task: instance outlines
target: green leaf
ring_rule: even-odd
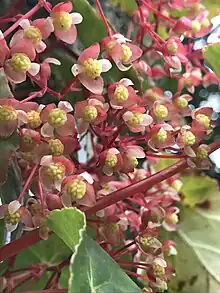
[[[118,264],[115,263],[112,259],[91,237],[85,236],[73,255],[71,260],[70,269],[69,293],[77,293],[81,292],[92,293],[108,293],[112,292],[122,293],[126,293],[130,292],[135,293],[140,293],[141,291],[139,287],[125,274]]]
[[[0,148],[1,152],[0,153],[0,167],[1,165],[0,173],[0,187],[5,183],[7,179],[7,175],[9,163],[12,153],[16,151],[18,147],[19,141],[19,140],[17,132],[16,130],[9,138],[5,139],[0,138]]]
[[[120,6],[122,10],[128,13],[131,13],[137,10],[137,5],[135,0],[120,0]]]
[[[211,18],[219,14],[220,12],[219,0],[205,0],[203,1],[204,6],[208,9],[209,13],[209,18]]]
[[[11,91],[9,86],[8,81],[2,68],[0,71],[0,98],[12,98],[14,97]]]
[[[162,170],[176,163],[178,160],[174,158],[164,158],[166,159],[161,158],[157,164],[156,163],[155,169],[158,171]]]
[[[190,176],[183,176],[180,178],[183,183],[183,185],[181,189],[181,193],[183,194],[184,198],[183,203],[191,207],[194,207],[195,205],[203,202],[209,198],[218,191],[218,184],[216,180],[211,178],[208,176],[192,175],[188,175]]]
[[[202,209],[197,209],[195,210],[183,207],[180,215],[181,221],[178,232],[172,234],[167,232],[167,236],[170,240],[172,235],[173,235],[172,239],[177,243],[177,249],[178,253],[177,256],[172,257],[171,263],[176,270],[176,275],[172,280],[169,287],[169,292],[174,293],[180,292],[183,293],[216,293],[220,292],[220,264],[219,260],[220,256],[220,239],[219,235],[220,229],[220,206],[219,193],[211,202],[211,208],[206,210]]]
[[[215,73],[219,76],[220,76],[220,43],[214,43],[216,44],[211,44],[207,46],[203,49],[203,53],[204,59],[208,61],[208,62],[211,66]]]
[[[65,208],[61,210],[55,210],[51,212],[47,219],[47,223],[50,229],[58,235],[66,244],[69,247],[74,251],[75,250],[75,246],[80,242],[82,236],[82,232],[84,231],[86,227],[85,216],[82,212],[75,208]]]

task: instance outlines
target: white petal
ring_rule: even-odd
[[[135,84],[131,81],[131,80],[127,78],[124,78],[120,80],[119,83],[123,84],[125,86],[131,86]]]
[[[118,43],[122,43],[131,42],[131,40],[127,38],[126,38],[121,34],[117,33],[119,34],[114,34],[113,37],[114,38],[116,39]]]
[[[28,117],[26,112],[22,110],[18,110],[16,111],[18,120],[24,123],[27,123],[28,121]]]
[[[75,76],[77,76],[79,74],[83,72],[83,70],[81,66],[77,64],[74,64],[71,69],[72,74]]]
[[[133,156],[137,158],[145,158],[145,154],[142,147],[136,146],[127,146],[126,148],[126,152],[127,152],[129,156]]]
[[[0,40],[3,40],[4,38],[3,32],[0,30]]]
[[[52,157],[52,155],[45,155],[47,156],[43,156],[40,162],[40,165],[43,166],[48,166],[53,162]]]
[[[105,210],[104,209],[99,211],[95,214],[99,217],[104,217],[105,215]]]
[[[155,258],[154,261],[154,263],[158,264],[163,267],[167,267],[167,264],[165,260],[161,258],[157,257],[159,258]]]
[[[128,71],[132,66],[133,65],[125,66],[120,62],[117,62],[116,65],[117,66],[119,70],[124,71]]]
[[[59,191],[61,191],[62,181],[64,180],[58,180],[54,182],[54,184],[55,188]]]
[[[37,109],[37,113],[38,111],[39,113],[44,109],[45,105],[41,104],[40,104]]]
[[[51,32],[55,31],[54,30],[53,21],[51,17],[48,17],[45,21],[45,26],[47,26],[48,30]]]
[[[112,65],[110,61],[106,59],[100,59],[99,61],[101,64],[102,68],[102,72],[108,72],[112,67]]]
[[[8,232],[13,232],[15,229],[16,231],[16,229],[18,225],[18,223],[14,225],[10,223],[6,223],[6,228]]]
[[[150,115],[146,114],[143,114],[143,120],[141,124],[145,126],[146,126],[150,125],[153,121],[153,119]]]
[[[123,109],[123,106],[120,106],[113,104],[110,102],[111,107],[114,109],[118,110],[119,109]]]
[[[83,20],[83,18],[81,14],[79,13],[71,13],[72,19],[72,23],[75,24],[80,24]]]
[[[61,197],[61,201],[63,205],[63,206],[68,207],[72,207],[72,203],[71,196],[66,193],[64,193]]]
[[[58,59],[54,58],[46,58],[44,61],[44,62],[49,63],[51,63],[57,65],[61,65],[61,63]]]
[[[124,113],[123,116],[122,115],[124,121],[128,121],[132,119],[134,115],[131,111],[128,111]]]
[[[22,19],[24,20],[20,21],[19,25],[25,30],[26,30],[30,27],[30,23],[28,19]]]
[[[94,98],[90,99],[89,98],[88,104],[92,106],[101,106],[99,107],[103,108],[103,103],[100,101],[96,99],[92,99]]]
[[[36,63],[31,63],[31,67],[30,70],[27,71],[33,76],[37,75],[39,73],[40,69],[40,64]]]
[[[41,128],[41,135],[45,137],[53,137],[54,135],[54,129],[47,121]]]
[[[111,148],[111,150],[110,148],[108,152],[116,155],[120,153],[118,149],[114,148]]]
[[[58,108],[65,111],[67,113],[72,112],[73,111],[73,107],[72,106],[69,102],[65,101],[60,101],[58,105]]]
[[[14,214],[21,206],[20,202],[16,200],[13,200],[15,201],[10,202],[8,206],[8,210],[9,214]]]
[[[39,53],[43,52],[46,48],[47,47],[45,43],[42,41],[40,41],[38,45],[36,47],[36,51]]]
[[[184,151],[187,156],[192,157],[196,157],[196,153],[194,151],[190,146],[186,146],[185,148],[184,146]]]
[[[218,33],[213,33],[208,37],[207,42],[208,44],[219,43],[220,41],[220,32],[216,32]]]
[[[89,184],[93,184],[94,181],[92,177],[89,173],[85,171],[86,172],[81,173],[79,176],[83,177]]]

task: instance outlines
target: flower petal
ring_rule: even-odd
[[[0,208],[0,219],[3,219],[5,215],[5,211],[7,211],[7,205],[1,205]]]
[[[138,146],[126,146],[126,152],[127,152],[129,156],[133,156],[137,158],[145,158],[145,154],[142,147]]]
[[[27,30],[31,25],[30,26],[30,21],[28,19],[24,19],[20,21],[19,25],[25,30]]]
[[[59,29],[55,29],[54,33],[57,38],[68,44],[73,44],[75,41],[77,36],[77,32],[76,28],[74,24],[71,24],[73,25],[69,28],[71,29],[65,30]]]
[[[83,62],[90,58],[95,59],[97,59],[99,55],[100,51],[100,47],[99,43],[95,42],[97,43],[92,44],[89,48],[85,49],[79,57],[78,60],[79,63],[85,63]]]
[[[6,60],[4,67],[4,69],[5,73],[10,81],[16,84],[18,84],[24,82],[26,79],[26,73],[24,72],[15,72],[10,65],[11,64],[7,61]]]
[[[79,64],[74,64],[71,69],[72,74],[75,76],[76,76],[81,73],[83,72],[83,70],[82,66],[78,65]]]
[[[72,112],[73,111],[73,107],[72,106],[69,102],[65,101],[60,101],[58,105],[58,108],[65,111],[67,113]]]
[[[119,70],[124,71],[128,71],[132,66],[133,65],[127,66],[124,65],[120,62],[122,61],[118,61],[117,63],[116,61],[116,66],[117,66]]]
[[[17,113],[17,117],[19,121],[24,123],[28,123],[28,117],[26,112],[22,110],[18,110],[16,111]]]
[[[41,135],[44,137],[53,137],[54,135],[54,129],[47,121],[41,128]]]
[[[89,184],[93,184],[94,181],[92,177],[89,173],[85,171],[86,172],[81,173],[79,176],[84,178],[82,179],[85,179]]]
[[[36,49],[37,53],[39,53],[43,52],[46,48],[47,47],[45,43],[42,41],[40,41],[38,45],[37,44]]]
[[[71,13],[72,18],[72,22],[75,26],[75,24],[80,24],[83,20],[83,18],[81,14],[79,13]]]
[[[31,63],[31,68],[27,71],[33,76],[34,76],[38,74],[40,70],[40,64],[36,63]]]
[[[110,61],[106,59],[100,59],[99,61],[101,65],[102,69],[102,72],[108,72],[112,67],[112,65]]]
[[[58,59],[54,58],[46,58],[44,61],[44,62],[49,63],[51,63],[55,65],[61,65],[61,63]]]
[[[70,195],[66,193],[64,193],[61,197],[61,201],[64,207],[72,207],[72,200]]]
[[[44,155],[40,162],[40,165],[43,166],[48,166],[53,162],[53,158],[52,155],[46,155],[45,157]]]
[[[20,202],[16,200],[13,200],[15,201],[10,202],[8,206],[8,210],[9,214],[14,214],[21,206]]]
[[[146,114],[143,114],[143,120],[141,124],[145,126],[149,126],[153,121],[153,119],[150,115]]]
[[[78,78],[83,85],[85,87],[90,91],[95,94],[101,95],[103,91],[104,83],[103,79],[100,77],[96,79],[93,79],[89,78],[87,74],[83,73],[82,73],[78,75]]]
[[[16,231],[16,229],[18,225],[18,223],[14,225],[10,223],[6,223],[6,228],[8,232],[13,232],[15,229]]]
[[[128,121],[132,119],[134,115],[131,111],[128,111],[124,113],[123,116],[122,115],[124,121]]]
[[[131,80],[127,78],[124,78],[120,80],[119,83],[122,84],[127,87],[128,86],[133,86],[134,84]]]

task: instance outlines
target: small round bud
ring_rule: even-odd
[[[153,140],[156,140],[158,142],[163,143],[167,140],[168,134],[167,136],[167,132],[164,128],[160,128],[160,130],[153,136]]]
[[[171,42],[167,45],[167,49],[169,54],[173,54],[177,53],[178,49],[178,45],[174,40],[171,44]]]
[[[158,278],[163,278],[165,274],[165,268],[159,264],[155,263],[153,263],[153,272],[155,277]]]
[[[199,21],[195,20],[193,20],[192,23],[192,32],[196,34],[196,33],[200,32],[201,28],[201,25]]]
[[[128,121],[129,124],[134,127],[137,126],[138,126],[142,123],[143,119],[143,114],[139,112],[133,112],[133,116],[131,120]]]
[[[132,166],[135,168],[138,166],[138,161],[136,157],[132,156],[129,158],[129,159]]]
[[[210,26],[210,22],[208,18],[204,18],[202,22],[201,23],[201,28],[208,28]]]
[[[196,116],[196,120],[200,122],[198,123],[201,123],[204,127],[208,129],[210,126],[210,122],[211,122],[209,117],[207,115],[201,114],[197,114]]]
[[[208,154],[208,149],[207,147],[199,146],[196,152],[196,155],[197,159],[202,160],[206,159],[207,157],[208,159],[209,152]]]
[[[9,224],[15,225],[20,221],[21,217],[21,213],[18,209],[15,213],[11,214],[7,211],[6,210],[5,216],[4,218],[6,223]]]
[[[178,215],[175,213],[170,214],[167,218],[166,221],[169,225],[176,225],[178,222]]]

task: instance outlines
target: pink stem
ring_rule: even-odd
[[[109,36],[110,37],[112,37],[112,31],[105,16],[100,3],[99,0],[95,0],[97,6],[101,17],[103,21]]]
[[[18,198],[18,201],[20,201],[24,195],[26,191],[26,190],[28,187],[38,167],[38,164],[36,164],[33,168],[23,188]]]

